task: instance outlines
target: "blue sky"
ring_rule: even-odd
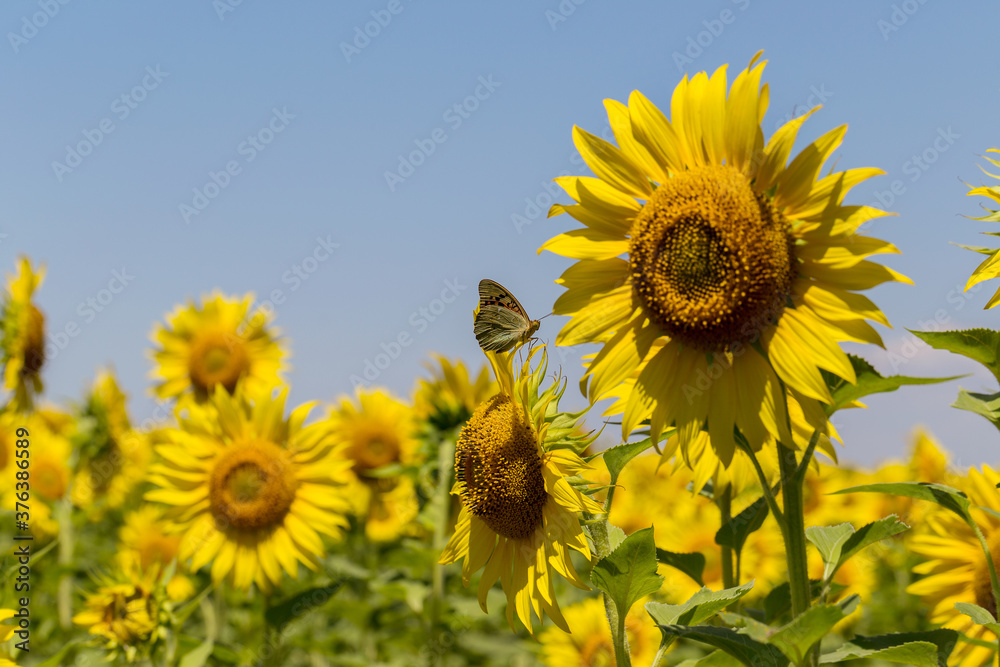
[[[960,291],[978,258],[948,243],[980,244],[988,226],[962,218],[979,210],[962,181],[979,183],[978,156],[999,143],[1000,76],[992,66],[996,4],[876,0],[821,4],[748,0],[681,3],[577,0],[453,5],[409,1],[264,3],[259,0],[105,3],[64,0],[15,1],[0,5],[0,75],[8,92],[0,101],[0,233],[0,265],[12,270],[19,252],[48,264],[48,276],[38,298],[52,334],[73,330],[44,371],[50,400],[77,398],[98,367],[113,363],[128,393],[138,422],[154,413],[148,378],[148,332],[173,306],[212,290],[280,296],[275,322],[293,343],[292,401],[330,401],[353,388],[351,379],[402,335],[407,342],[374,382],[408,395],[430,351],[481,363],[470,322],[479,278],[490,277],[511,288],[534,318],[549,312],[561,289],[553,282],[570,261],[535,250],[548,238],[575,225],[565,216],[546,221],[555,175],[588,173],[570,142],[574,123],[599,135],[608,127],[601,100],[640,91],[665,108],[680,76],[729,63],[731,77],[763,48],[771,97],[764,135],[814,104],[825,105],[800,132],[800,147],[836,125],[849,124],[837,167],[879,166],[887,174],[860,185],[847,201],[878,205],[899,215],[872,223],[866,231],[896,244],[903,253],[884,261],[914,279],[915,286],[889,285],[870,292],[896,327],[883,333],[888,349],[862,352],[884,373],[973,376],[939,386],[907,388],[837,417],[846,459],[865,462],[904,455],[914,425],[926,424],[964,466],[996,459],[995,431],[984,420],[949,407],[959,388],[994,392],[992,378],[961,358],[916,346],[906,329],[996,326],[997,313],[981,311],[994,288]],[[570,380],[569,406],[584,404],[576,389],[583,347],[552,354]],[[550,317],[538,335],[552,341],[562,321]]]

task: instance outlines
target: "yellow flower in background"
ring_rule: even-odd
[[[462,361],[452,361],[441,355],[434,355],[435,364],[425,364],[432,375],[431,379],[420,378],[414,394],[414,410],[419,418],[428,422],[438,431],[445,432],[465,423],[478,405],[498,392],[498,386],[492,379],[486,366],[482,365],[474,380]]]
[[[281,582],[284,574],[297,579],[299,563],[313,570],[325,553],[322,535],[338,539],[347,523],[344,516],[350,508],[343,489],[349,478],[350,460],[346,458],[327,421],[303,425],[314,404],[301,405],[284,418],[288,389],[283,387],[276,396],[268,389],[251,392],[239,387],[232,396],[220,384],[209,402],[178,411],[179,428],[164,431],[164,442],[155,449],[163,461],[151,467],[149,480],[159,488],[149,491],[145,498],[172,506],[165,516],[184,531],[178,555],[194,572],[211,563],[212,580],[219,582],[229,577],[237,589],[248,590],[253,582],[266,591]]]
[[[166,629],[163,624],[169,614],[169,609],[162,593],[159,567],[143,569],[133,555],[127,553],[117,560],[113,573],[96,577],[97,591],[86,595],[84,610],[73,617],[73,623],[86,627],[91,634],[102,638],[104,647],[111,651],[110,660],[122,653],[129,662],[147,657],[153,645],[165,636]]]
[[[124,524],[119,531],[119,539],[124,549],[135,553],[142,568],[160,566],[162,570],[178,557],[181,537],[176,528],[164,518],[162,508],[154,505],[145,505],[125,516]],[[186,575],[176,572],[166,585],[168,597],[175,602],[187,599],[193,596],[195,592],[193,583]]]
[[[153,379],[159,381],[154,390],[159,397],[202,402],[211,397],[216,386],[222,386],[231,394],[241,379],[250,391],[273,387],[281,383],[281,373],[286,370],[281,360],[289,355],[282,342],[277,339],[279,332],[269,325],[269,316],[261,309],[251,310],[255,298],[251,292],[241,297],[228,297],[216,292],[202,298],[200,307],[190,301],[186,307],[178,306],[167,318],[167,326],[157,324],[150,339],[159,346],[152,353],[157,366],[152,373]]]
[[[891,244],[856,234],[862,224],[885,213],[867,206],[842,206],[843,196],[857,183],[882,172],[867,167],[820,176],[821,167],[841,143],[846,125],[820,136],[788,163],[798,129],[811,112],[788,122],[765,144],[760,125],[768,104],[768,87],[759,85],[764,64],[755,57],[727,91],[726,66],[682,80],[673,93],[670,121],[640,92],[632,92],[627,105],[609,99],[605,104],[618,146],[574,127],[574,143],[596,176],[555,178],[576,203],[553,206],[549,215],[568,213],[585,226],[555,237],[540,248],[577,260],[557,282],[568,289],[555,303],[554,313],[573,317],[559,333],[556,344],[604,343],[587,372],[589,398],[593,404],[639,369],[634,389],[628,397],[622,422],[625,437],[647,418],[654,436],[674,424],[681,448],[687,448],[707,422],[712,446],[726,465],[735,451],[734,426],[757,448],[770,439],[802,447],[814,429],[826,432],[827,420],[821,404],[833,402],[821,369],[854,383],[855,371],[837,342],[852,341],[881,344],[881,338],[866,320],[887,324],[886,318],[870,300],[855,291],[907,278],[866,258],[874,254],[897,251]],[[810,425],[807,433],[788,433],[786,403]]]
[[[14,621],[9,624],[5,623],[14,617],[16,610],[8,609],[0,609],[0,642],[6,642],[12,637],[18,626],[16,621]]]
[[[533,350],[515,378],[512,353],[487,353],[502,392],[478,406],[460,434],[455,451],[456,483],[452,493],[461,496],[462,506],[454,533],[439,560],[443,565],[463,559],[463,582],[468,587],[473,573],[483,568],[477,596],[485,612],[487,594],[499,578],[507,598],[506,617],[513,630],[515,613],[527,629],[533,633],[532,613],[541,620],[547,616],[568,633],[569,627],[560,610],[554,591],[554,580],[557,573],[577,587],[588,590],[569,558],[574,549],[590,560],[590,551],[579,522],[578,513],[600,514],[602,507],[570,485],[565,479],[590,469],[577,454],[594,438],[575,436],[580,416],[558,413],[558,402],[565,389],[565,382],[557,381],[542,391],[541,387],[548,361],[543,346]],[[530,368],[532,357],[540,351],[541,359],[534,371]]]
[[[572,631],[572,635],[554,627],[547,629],[539,636],[542,662],[549,667],[569,667],[573,666],[592,667],[611,666],[615,664],[615,651],[602,598],[597,597],[565,607],[564,616]],[[636,602],[624,621],[632,665],[650,665],[659,648],[661,633],[644,609],[647,598]]]
[[[44,265],[33,271],[29,258],[22,256],[19,261],[17,276],[8,275],[8,282],[0,314],[0,325],[2,329],[0,340],[0,350],[4,367],[3,387],[13,392],[12,407],[17,410],[27,410],[33,407],[34,397],[43,391],[40,372],[45,360],[45,317],[32,300],[34,292],[44,280],[45,270]]]
[[[960,632],[971,639],[993,642],[993,648],[961,641],[951,656],[949,665],[979,666],[992,664],[995,659],[996,636],[954,608],[956,602],[974,603],[988,610],[996,617],[997,607],[993,598],[986,559],[979,542],[971,528],[954,513],[934,507],[915,528],[917,534],[909,540],[911,551],[925,560],[913,568],[913,573],[923,576],[907,588],[907,592],[921,597],[931,608],[929,620]],[[984,465],[982,471],[970,470],[967,478],[954,480],[955,487],[965,492],[972,503],[972,515],[986,538],[995,566],[1000,570],[1000,518],[994,513],[1000,512],[999,473]],[[982,511],[979,507],[990,509],[993,513]]]
[[[372,486],[361,485],[363,491],[368,493],[367,511],[365,517],[365,534],[371,541],[382,542],[392,541],[403,535],[420,535],[421,527],[415,523],[419,510],[419,502],[413,482],[406,476],[397,476]]]
[[[121,390],[112,370],[103,370],[98,373],[78,415],[72,438],[78,451],[77,471],[72,485],[71,498],[75,506],[85,509],[91,519],[96,519],[108,511],[125,506],[144,479],[152,457],[150,435],[133,430],[127,411],[127,397]]]
[[[416,419],[412,408],[383,389],[359,389],[353,398],[343,397],[331,412],[330,421],[335,437],[346,445],[345,453],[352,461],[352,469],[359,479],[367,478],[372,472],[389,465],[409,465],[415,462],[418,444],[416,437]]]

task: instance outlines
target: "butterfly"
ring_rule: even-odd
[[[528,341],[541,325],[539,321],[530,319],[517,299],[505,288],[493,280],[483,279],[479,285],[480,301],[474,324],[474,333],[483,351],[506,352],[516,345]]]

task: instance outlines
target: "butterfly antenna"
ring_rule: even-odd
[[[546,315],[539,318],[539,322],[540,321],[554,314],[554,312],[550,312],[550,313]]]

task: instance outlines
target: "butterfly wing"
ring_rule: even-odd
[[[481,347],[484,351],[503,352],[508,351],[520,342],[527,340],[539,328],[539,322],[529,319],[522,306],[510,292],[494,281],[487,279],[480,281],[480,307],[474,325],[474,332]]]

